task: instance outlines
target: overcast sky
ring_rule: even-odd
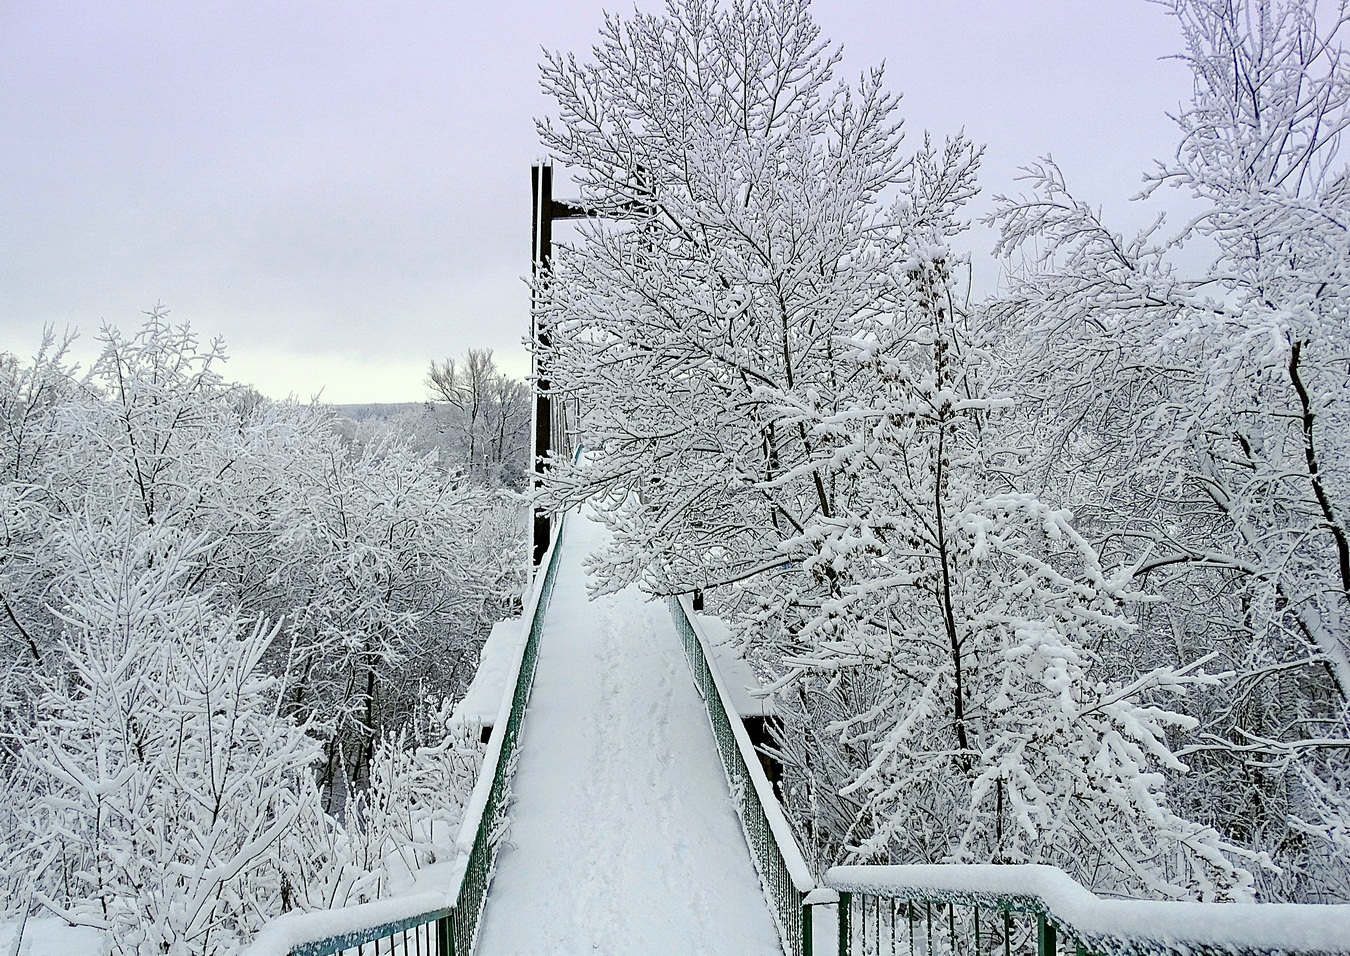
[[[427,361],[475,347],[493,347],[503,367],[520,374],[529,364],[521,340],[528,332],[529,166],[540,155],[531,120],[551,110],[537,83],[541,47],[585,53],[594,41],[603,9],[631,10],[612,0],[325,0],[40,2],[0,0],[0,350],[31,354],[45,324],[79,329],[87,349],[104,321],[130,331],[157,301],[205,337],[223,335],[232,357],[227,373],[276,397],[314,395],[336,403],[419,400]],[[911,142],[927,129],[939,135],[961,129],[986,146],[985,194],[1013,191],[1015,168],[1050,152],[1079,193],[1133,224],[1148,217],[1126,203],[1153,159],[1171,155],[1177,135],[1167,117],[1190,93],[1186,68],[1166,58],[1182,46],[1173,21],[1147,0],[815,0],[812,10],[825,35],[844,45],[850,76],[884,59],[891,88],[902,92]]]

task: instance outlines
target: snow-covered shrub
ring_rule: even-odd
[[[59,584],[65,672],[37,698],[37,722],[21,752],[21,768],[42,782],[33,817],[22,821],[21,833],[37,850],[37,897],[43,905],[77,923],[106,928],[117,952],[224,953],[266,919],[278,894],[274,845],[318,794],[311,769],[321,750],[316,739],[276,710],[277,682],[259,667],[277,627],[245,623],[182,587],[213,543],[203,538],[187,539],[166,525],[139,527],[127,517],[115,523],[74,524],[52,538],[67,568]]]
[[[369,787],[360,793],[349,810],[346,823],[353,836],[357,864],[379,882],[369,893],[374,898],[405,887],[423,867],[454,860],[465,807],[477,779],[485,748],[477,726],[450,722],[448,705],[432,715],[435,731],[426,735],[436,743],[416,744],[407,729],[382,739],[372,761]]]

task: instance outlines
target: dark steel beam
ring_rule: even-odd
[[[548,381],[540,365],[539,350],[548,345],[548,336],[540,332],[538,325],[539,293],[532,291],[531,315],[532,359],[535,400],[532,457],[535,489],[541,485],[547,457],[552,447],[552,405]],[[555,203],[552,197],[552,165],[533,165],[532,172],[532,278],[537,283],[544,274],[551,256],[552,224]],[[547,549],[551,527],[551,516],[546,509],[535,507],[533,517],[533,564],[538,567]]]

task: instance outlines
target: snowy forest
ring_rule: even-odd
[[[453,852],[455,830],[482,757],[478,727],[450,725],[451,705],[471,679],[486,627],[517,612],[526,559],[521,495],[505,487],[502,462],[468,451],[505,417],[519,451],[524,386],[498,373],[489,353],[474,353],[478,388],[450,361],[433,365],[429,383],[440,402],[401,421],[345,420],[324,405],[272,401],[227,380],[223,344],[205,343],[158,309],[130,336],[105,327],[98,361],[82,373],[67,358],[69,344],[49,336],[31,360],[0,354],[0,647],[0,898],[11,913],[51,916],[105,931],[121,952],[227,952],[283,910],[337,907],[386,895],[412,872]],[[473,407],[481,422],[456,413]]]
[[[228,378],[225,350],[156,309],[130,334],[105,326],[98,360],[82,371],[53,334],[29,357],[0,352],[0,912],[7,921],[50,916],[107,933],[119,953],[232,953],[281,912],[335,908],[396,894],[416,870],[446,860],[483,756],[480,729],[451,720],[491,624],[521,612],[528,508],[593,508],[613,537],[589,562],[596,594],[635,586],[654,597],[699,591],[775,698],[779,797],[811,863],[1047,863],[1103,896],[1210,901],[1350,902],[1350,173],[1339,149],[1350,119],[1346,0],[1164,0],[1195,95],[1175,112],[1176,151],[1140,173],[1141,202],[1177,189],[1195,215],[1126,234],[1053,161],[1028,156],[1020,193],[993,198],[994,249],[968,248],[982,155],[978,141],[906,130],[901,98],[880,66],[850,80],[805,0],[668,0],[664,13],[607,15],[590,55],[547,53],[540,72],[554,115],[537,123],[542,146],[574,180],[590,213],[535,280],[536,358],[558,400],[579,411],[567,439],[585,455],[552,457],[539,488],[529,487],[530,386],[500,372],[488,350],[430,364],[427,403],[388,416],[268,398]]]

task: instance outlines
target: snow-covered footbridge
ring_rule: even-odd
[[[263,930],[249,956],[423,956],[548,956],[552,954],[909,955],[914,956],[1034,956],[1350,953],[1350,906],[1170,903],[1100,899],[1054,868],[1039,866],[852,866],[831,868],[818,878],[806,865],[744,726],[743,674],[722,674],[705,626],[683,598],[651,603],[633,591],[588,601],[584,557],[604,541],[604,528],[583,514],[558,523],[522,619],[525,631],[487,684],[503,688],[478,783],[464,817],[456,863],[432,892],[325,912],[287,915]]]
[[[572,519],[561,549],[559,573],[540,641],[538,667],[513,784],[509,835],[500,852],[476,950],[484,956],[580,952],[781,954],[780,943],[737,818],[704,705],[691,678],[669,610],[631,590],[588,602],[583,558],[601,542],[602,528],[593,522]]]

